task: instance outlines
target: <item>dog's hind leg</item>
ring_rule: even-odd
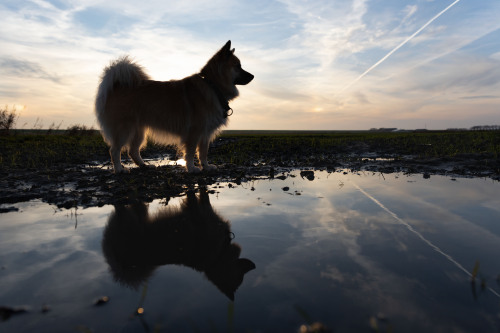
[[[130,142],[129,149],[129,155],[134,162],[139,166],[141,167],[145,167],[146,165],[142,158],[140,154],[140,150],[144,143],[145,139],[145,130],[143,129],[138,129],[135,133]]]
[[[129,137],[118,134],[119,132],[114,135],[113,134],[113,138],[110,144],[111,147],[109,151],[110,152],[111,160],[114,170],[115,173],[120,173],[128,171],[121,163],[121,153],[122,147],[126,145],[126,143],[129,139]]]
[[[120,173],[126,171],[124,167],[122,166],[121,161],[121,150],[122,146],[116,145],[113,144],[109,150],[113,167],[115,173]]]
[[[198,146],[198,150],[200,162],[204,170],[208,171],[212,171],[217,169],[217,167],[213,165],[209,164],[207,159],[208,157],[209,142],[204,138],[202,138],[199,143]]]

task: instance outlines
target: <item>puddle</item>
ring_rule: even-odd
[[[296,332],[313,325],[325,327],[334,332],[392,331],[397,332],[448,331],[483,332],[498,331],[500,327],[500,264],[497,255],[500,251],[500,183],[483,179],[457,179],[439,176],[425,178],[421,175],[292,171],[289,176],[243,183],[220,183],[184,197],[125,206],[62,210],[38,200],[10,205],[18,210],[0,214],[0,332],[22,332],[121,331],[125,332],[174,331]]]
[[[156,167],[169,166],[181,166],[185,167],[186,163],[185,159],[173,159],[176,155],[166,154],[165,153],[164,157],[156,158],[145,158],[143,159],[146,164]],[[88,165],[89,169],[103,169],[112,170],[112,166],[110,161],[103,163],[99,162],[95,162]],[[129,169],[138,167],[130,158],[124,158],[122,162],[123,166]]]
[[[395,158],[391,158],[373,157],[364,157],[360,160],[364,162],[369,161],[386,162],[392,162],[396,160]]]

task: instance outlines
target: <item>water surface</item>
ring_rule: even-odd
[[[286,179],[260,180],[239,185],[222,183],[183,197],[129,206],[63,210],[38,201],[17,204],[18,212],[0,214],[0,303],[3,319],[0,325],[1,332],[70,332],[87,331],[102,332],[193,331],[293,332],[317,322],[334,332],[368,332],[372,330],[399,332],[497,332],[500,328],[500,260],[500,183],[489,180],[433,176],[426,180],[420,175],[326,172],[302,173],[294,171]]]

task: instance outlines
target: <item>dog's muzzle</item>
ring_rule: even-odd
[[[243,70],[241,70],[239,74],[236,78],[234,82],[235,85],[245,85],[252,81],[254,77],[252,74]]]

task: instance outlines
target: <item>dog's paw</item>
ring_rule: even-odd
[[[205,165],[203,165],[203,169],[204,171],[208,171],[208,172],[217,170],[217,167],[215,165],[207,164]]]
[[[155,169],[156,167],[155,165],[147,164],[142,164],[139,166],[141,170],[148,170]]]
[[[195,166],[188,166],[187,169],[188,173],[191,173],[196,174],[201,172],[201,169]]]
[[[122,165],[120,164],[119,166],[115,166],[114,171],[115,174],[125,174],[130,172],[130,170]]]

